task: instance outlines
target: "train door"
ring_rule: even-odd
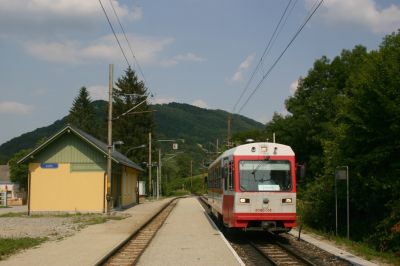
[[[224,158],[223,161],[223,216],[223,220],[225,224],[230,228],[233,224],[233,216],[234,198],[234,194],[233,171],[233,160],[229,158]]]

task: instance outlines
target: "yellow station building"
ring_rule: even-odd
[[[18,163],[29,162],[28,187],[28,212],[107,212],[107,168],[107,144],[76,128],[68,125],[20,160]],[[113,208],[124,208],[139,203],[138,190],[138,175],[142,168],[117,151],[112,152],[111,200]]]

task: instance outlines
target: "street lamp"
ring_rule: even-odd
[[[129,152],[135,149],[144,148],[147,146],[144,144],[142,144],[142,145],[134,147],[131,148],[126,151],[125,156],[128,156]]]
[[[112,150],[114,153],[115,149],[115,145],[123,145],[124,143],[124,142],[120,140],[118,141],[112,142]]]

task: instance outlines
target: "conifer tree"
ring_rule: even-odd
[[[148,150],[143,148],[134,149],[134,148],[148,143],[148,134],[153,133],[154,125],[154,120],[149,103],[149,93],[143,81],[139,80],[134,70],[129,67],[125,72],[124,75],[117,80],[113,95],[113,140],[123,141],[125,143],[118,148],[122,153],[126,155],[136,163],[147,162]]]
[[[89,96],[89,92],[87,91],[86,87],[81,87],[78,96],[74,99],[73,104],[69,112],[69,115],[67,120],[69,124],[78,128],[98,138],[100,137],[99,126],[94,107],[93,108],[92,102]]]

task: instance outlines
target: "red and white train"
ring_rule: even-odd
[[[211,207],[212,212],[217,218],[221,219],[226,227],[246,230],[261,229],[276,232],[286,232],[296,226],[296,174],[295,155],[290,146],[276,143],[263,142],[261,143],[251,143],[238,146],[226,151],[215,160],[209,167],[207,182],[208,186],[208,203]]]

